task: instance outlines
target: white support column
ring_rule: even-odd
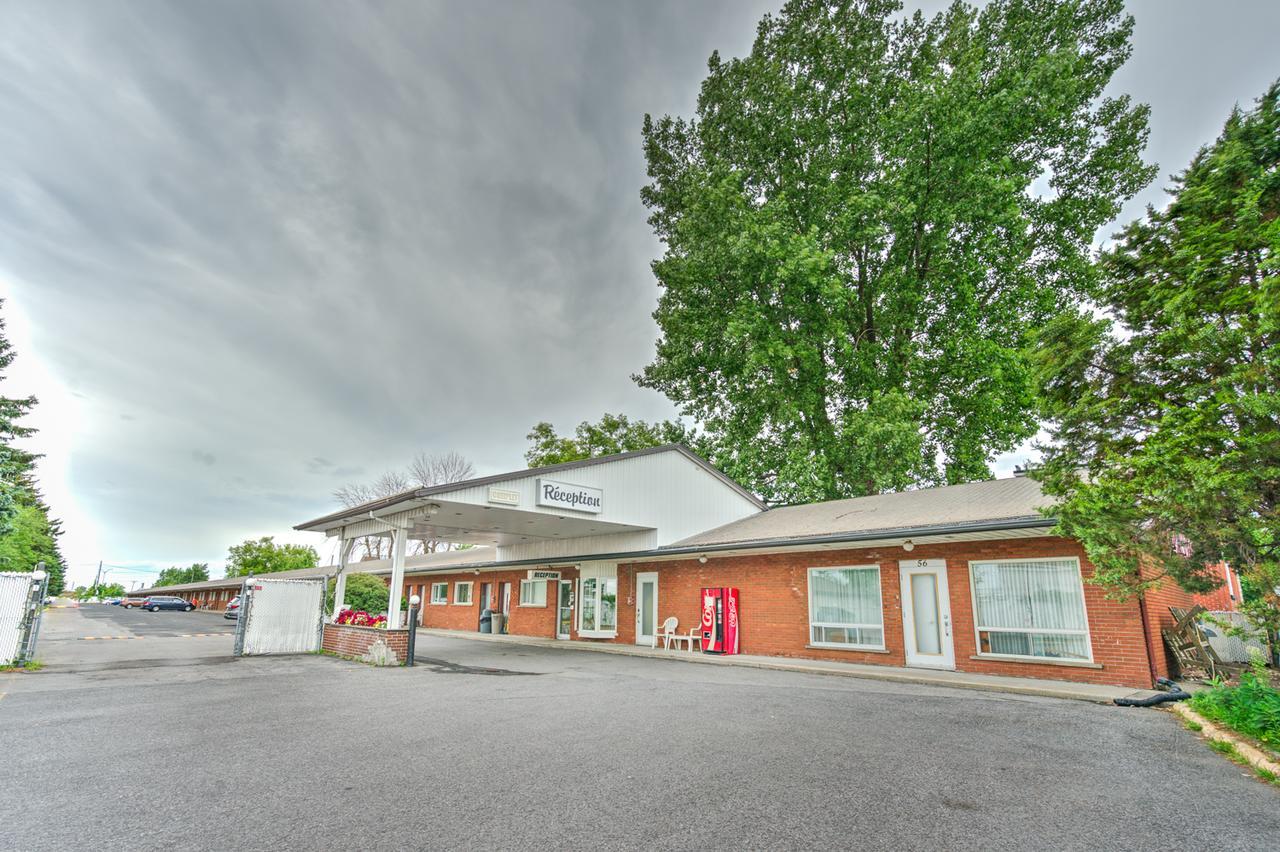
[[[397,528],[393,531],[392,558],[392,570],[389,594],[388,629],[396,629],[402,626],[400,607],[402,598],[404,579],[404,567],[408,530],[404,528]]]
[[[339,561],[339,568],[335,583],[334,604],[331,618],[336,621],[338,615],[345,607],[345,598],[346,570],[348,565],[350,553],[355,543],[355,539],[345,540],[340,542]]]

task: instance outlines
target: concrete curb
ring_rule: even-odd
[[[1207,739],[1230,743],[1235,749],[1252,767],[1270,772],[1280,777],[1280,763],[1272,759],[1241,736],[1203,717],[1183,702],[1174,702],[1171,709],[1185,720],[1202,726],[1200,731]]]
[[[494,643],[622,655],[708,665],[732,666],[830,676],[850,677],[883,681],[1082,701],[1110,705],[1116,697],[1144,697],[1160,693],[1126,688],[986,675],[965,676],[952,672],[915,671],[867,665],[855,669],[849,664],[826,664],[822,661],[793,661],[781,658],[726,657],[676,651],[654,650],[641,647],[559,641],[530,637],[485,634],[418,627],[419,632],[427,635]]]

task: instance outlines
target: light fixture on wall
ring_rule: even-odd
[[[913,551],[915,546],[913,542],[909,539],[904,541],[902,546],[905,551],[909,552]]]
[[[698,556],[698,562],[705,565],[708,560],[706,554]]]

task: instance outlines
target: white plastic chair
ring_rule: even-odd
[[[654,636],[653,647],[657,647],[658,638],[662,639],[664,649],[670,649],[672,644],[676,645],[678,651],[680,643],[687,642],[689,651],[693,652],[695,647],[694,643],[698,636],[697,628],[693,628],[686,634],[678,633],[678,617],[672,616],[664,620],[660,629]]]
[[[677,617],[672,616],[665,619],[660,628],[655,634],[653,638],[653,646],[655,649],[660,638],[663,644],[664,649],[669,649],[671,641],[675,638],[678,621]]]

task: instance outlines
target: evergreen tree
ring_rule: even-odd
[[[66,565],[57,546],[62,527],[58,520],[50,518],[49,511],[35,484],[34,469],[38,456],[15,446],[13,441],[33,435],[35,430],[19,422],[38,402],[34,396],[14,398],[0,395],[0,571],[33,571],[42,561],[49,576],[48,588],[51,595],[63,592]],[[4,332],[4,320],[0,316],[0,381],[16,355]]]
[[[1217,141],[1202,150],[1172,184],[1170,205],[1128,225],[1102,260],[1101,312],[1066,313],[1042,330],[1035,357],[1053,441],[1037,474],[1048,493],[1061,497],[1059,531],[1081,541],[1098,570],[1095,579],[1116,591],[1139,592],[1164,575],[1191,591],[1217,587],[1222,577],[1205,565],[1226,559],[1241,573],[1254,620],[1280,629],[1280,322],[1280,83],[1275,83],[1250,112],[1233,111]]]

